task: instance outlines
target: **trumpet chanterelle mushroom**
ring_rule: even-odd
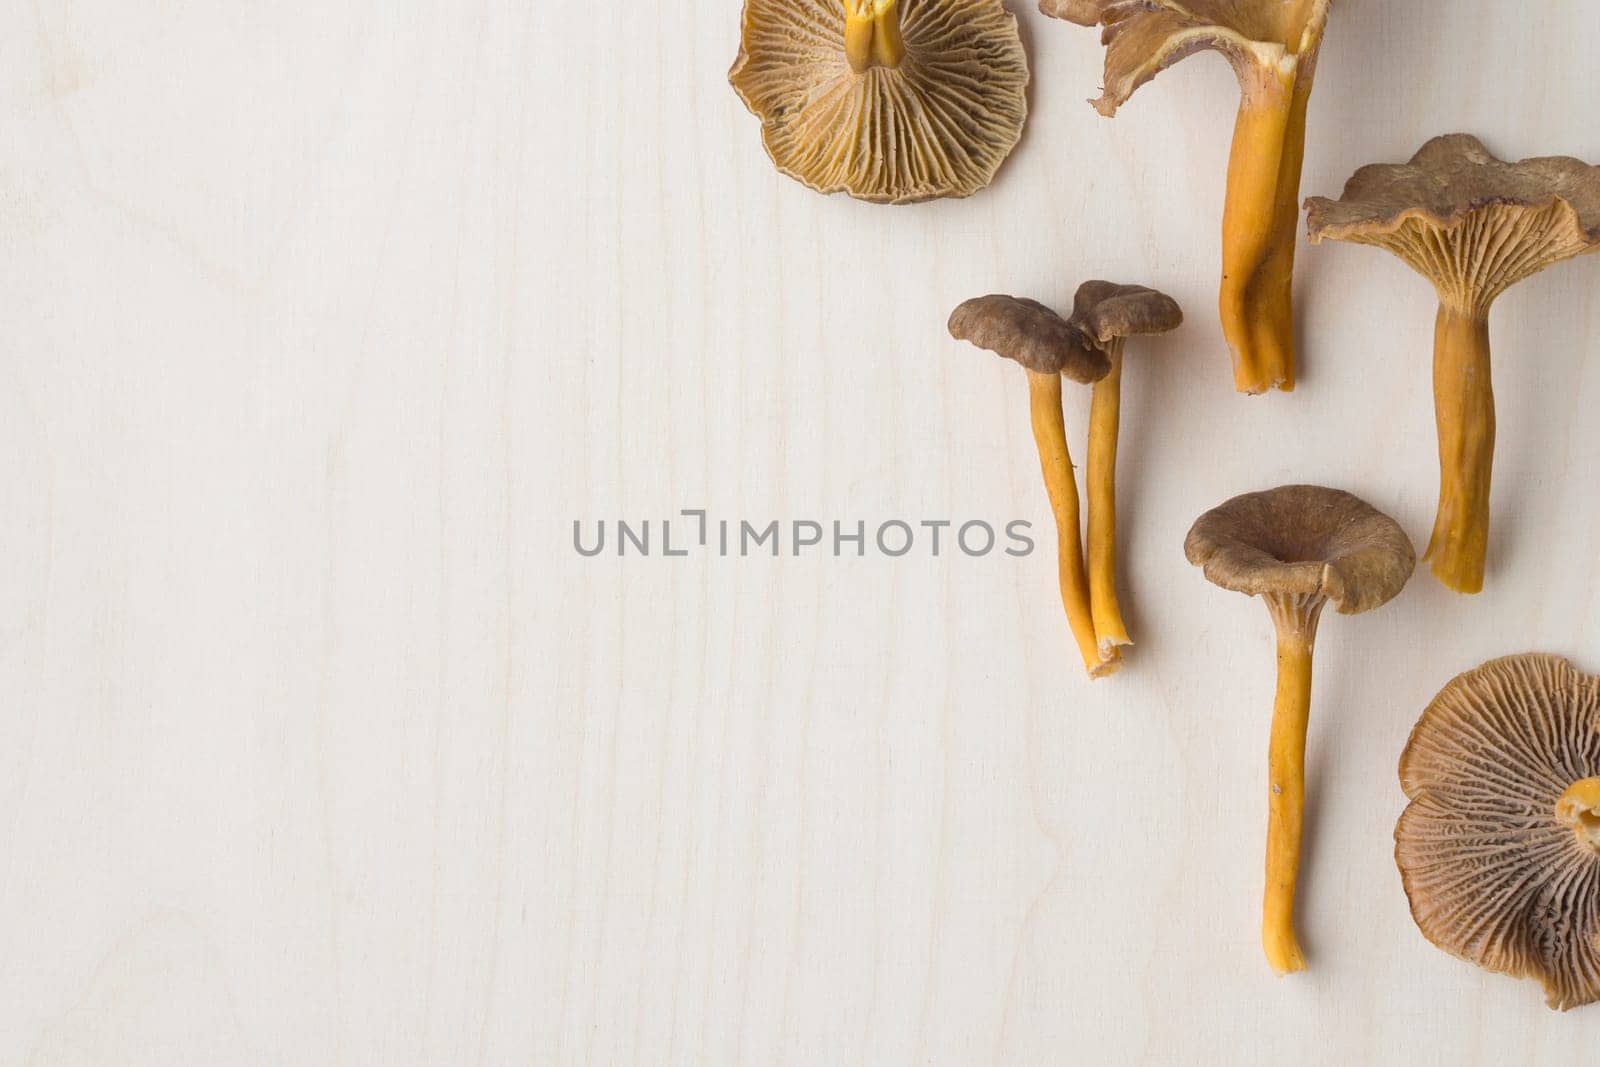
[[[1492,971],[1541,981],[1550,1008],[1564,1010],[1600,1000],[1600,678],[1581,674],[1563,659],[1547,655],[1519,655],[1489,662],[1452,680],[1429,705],[1414,729],[1400,762],[1400,782],[1410,802],[1396,826],[1396,859],[1416,923],[1427,938],[1445,951]]]
[[[761,119],[763,143],[779,170],[823,194],[841,191],[872,202],[905,203],[940,197],[963,197],[986,186],[1019,139],[1026,116],[1027,63],[1015,20],[999,0],[745,0],[739,53],[729,79],[750,110]]]
[[[1090,677],[1106,676],[1120,667],[1120,654],[1114,646],[1103,652],[1094,627],[1080,532],[1080,503],[1066,437],[1062,404],[1062,375],[1086,385],[1105,378],[1111,366],[1105,354],[1086,345],[1079,330],[1048,308],[1032,300],[999,294],[970,299],[957,307],[948,320],[949,334],[1019,363],[1028,374],[1032,426],[1058,534],[1058,576],[1065,614]]]
[[[1600,249],[1600,169],[1571,158],[1538,158],[1510,164],[1496,159],[1473,136],[1456,133],[1431,140],[1406,164],[1362,167],[1349,181],[1339,201],[1312,197],[1308,202],[1310,239],[1350,241],[1388,249],[1432,282],[1438,294],[1434,357],[1434,386],[1441,469],[1439,506],[1425,558],[1448,588],[1474,594],[1483,588],[1489,525],[1490,482],[1496,429],[1487,320],[1491,305],[1507,288],[1558,262]]]
[[[1126,340],[1133,336],[1166,333],[1182,324],[1182,310],[1170,296],[1149,288],[1096,280],[1083,283],[1077,291],[1071,324],[1081,331],[1087,344],[1103,353],[1111,364],[1108,374],[1093,385],[1086,480],[1087,494],[1087,567],[1093,623],[1103,656],[1113,649],[1131,644],[1122,615],[1117,590],[1115,479],[1120,421],[1123,356]]]
[[[1278,684],[1269,747],[1269,813],[1262,937],[1267,960],[1280,975],[1302,970],[1306,964],[1294,931],[1293,913],[1304,811],[1304,758],[1310,706],[1313,648],[1321,612],[1330,602],[1340,614],[1355,615],[1381,606],[1402,591],[1415,566],[1414,549],[1402,529],[1391,519],[1348,492],[1314,486],[1289,486],[1234,498],[1199,518],[1185,540],[1185,554],[1215,585],[1264,599],[1277,631]]]
[[[1039,0],[1043,13],[1085,26],[1102,25],[1106,54],[1103,93],[1093,106],[1108,117],[1141,86],[1169,66],[1198,51],[1215,50],[1229,60],[1239,80],[1241,95],[1229,167],[1223,225],[1223,269],[1219,304],[1223,328],[1233,355],[1236,388],[1248,394],[1295,386],[1294,336],[1291,299],[1307,109],[1331,0]]]

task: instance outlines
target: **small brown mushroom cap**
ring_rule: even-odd
[[[1183,314],[1177,302],[1165,294],[1144,286],[1119,284],[1100,280],[1084,282],[1077,290],[1071,322],[1102,347],[1131,336],[1159,334],[1172,331],[1182,324]]]
[[[839,0],[744,0],[740,51],[728,77],[750,111],[761,119],[763,144],[778,169],[820,193],[844,191],[856,198],[878,203],[909,203],[940,197],[965,197],[987,186],[1020,137],[1026,116],[1027,63],[1014,16],[997,0],[898,0],[905,54],[898,67],[875,66],[857,74],[845,55],[845,11]]]
[[[1405,165],[1376,164],[1360,168],[1348,182],[1339,201],[1314,196],[1307,201],[1309,235],[1313,243],[1334,239],[1385,247],[1433,282],[1452,307],[1482,310],[1505,289],[1557,262],[1600,249],[1600,168],[1569,157],[1533,158],[1510,164],[1494,157],[1477,138],[1464,133],[1433,138]]]
[[[1237,496],[1199,517],[1184,542],[1188,561],[1203,568],[1207,579],[1224,588],[1254,596],[1324,597],[1342,614],[1358,614],[1381,606],[1401,591],[1415,569],[1415,551],[1408,537],[1396,522],[1349,492],[1317,486],[1295,485]]]
[[[1078,329],[1049,308],[1034,300],[1003,295],[989,295],[966,300],[953,311],[947,323],[951,336],[1015,361],[1031,371],[1043,374],[1061,373],[1079,383],[1089,384],[1107,376],[1111,362],[1105,354],[1089,344]]]
[[[1451,681],[1428,706],[1413,731],[1399,765],[1401,784],[1411,802],[1395,827],[1396,858],[1414,918],[1424,936],[1447,952],[1496,972],[1540,980],[1551,1008],[1563,1010],[1600,1000],[1600,855],[1554,815],[1557,803],[1571,784],[1600,774],[1600,678],[1581,674],[1563,659],[1548,655],[1522,655],[1492,661]]]
[[[1138,88],[1175,63],[1199,51],[1215,50],[1228,59],[1242,79],[1251,68],[1274,68],[1289,52],[1301,52],[1309,34],[1319,40],[1327,17],[1330,0],[1168,0],[1038,0],[1043,14],[1085,26],[1102,25],[1106,55],[1102,96],[1091,102],[1101,114],[1110,117]]]

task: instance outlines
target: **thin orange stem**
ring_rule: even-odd
[[[1043,474],[1058,529],[1058,577],[1064,609],[1081,656],[1091,678],[1107,675],[1119,667],[1119,658],[1107,659],[1100,650],[1093,625],[1080,529],[1080,502],[1065,432],[1061,402],[1063,385],[1059,374],[1042,374],[1029,370],[1031,420]]]

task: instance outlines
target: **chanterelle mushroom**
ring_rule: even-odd
[[[1600,678],[1582,674],[1558,656],[1527,654],[1495,660],[1455,678],[1438,694],[1417,723],[1400,761],[1401,785],[1411,801],[1396,826],[1396,858],[1415,920],[1424,935],[1442,949],[1492,971],[1540,980],[1551,1008],[1565,1010],[1600,1000]]]
[[[1197,51],[1216,50],[1231,63],[1243,93],[1234,134],[1223,223],[1223,270],[1219,305],[1222,324],[1233,355],[1236,386],[1241,392],[1262,393],[1275,387],[1291,391],[1296,379],[1291,295],[1307,108],[1331,0],[1038,0],[1040,11],[1084,26],[1102,25],[1106,55],[1103,94],[1093,105],[1108,118],[1139,88],[1162,70]]]
[[[1304,807],[1304,757],[1309,713],[1313,649],[1320,613],[1329,602],[1343,615],[1359,614],[1381,606],[1402,591],[1415,566],[1414,549],[1403,531],[1393,520],[1347,492],[1315,486],[1289,486],[1237,497],[1199,517],[1185,540],[1185,554],[1216,585],[1264,599],[1277,631],[1278,684],[1269,747],[1269,818],[1262,934],[1266,957],[1280,975],[1304,969],[1305,963],[1294,932],[1293,915]]]
[[[1088,500],[1087,533],[1087,567],[1094,626],[1103,655],[1116,647],[1131,644],[1117,596],[1115,476],[1120,418],[1120,402],[1123,354],[1127,337],[1164,333],[1181,326],[1183,317],[1180,307],[1170,296],[1149,288],[1097,280],[1084,283],[1077,291],[1071,323],[1081,331],[1087,343],[1104,354],[1111,365],[1108,374],[1093,385],[1086,480]]]
[[[1434,284],[1439,298],[1434,351],[1434,384],[1441,467],[1440,505],[1425,558],[1445,585],[1464,594],[1483,590],[1495,427],[1487,319],[1492,302],[1510,286],[1560,261],[1600,249],[1600,169],[1571,158],[1538,158],[1511,164],[1496,159],[1471,135],[1455,134],[1432,139],[1405,165],[1372,165],[1355,172],[1340,200],[1308,199],[1310,240],[1342,240],[1387,248]]]
[[[952,312],[947,325],[951,335],[1019,363],[1028,373],[1032,425],[1044,478],[1058,530],[1058,571],[1061,596],[1069,624],[1089,675],[1098,678],[1114,672],[1121,663],[1115,646],[1103,652],[1096,636],[1082,552],[1079,498],[1065,432],[1062,404],[1062,374],[1086,385],[1105,378],[1111,366],[1105,354],[1085,344],[1081,333],[1050,309],[1033,300],[1001,295],[990,295],[965,301]]]
[[[762,124],[763,143],[779,170],[823,194],[841,191],[872,202],[907,203],[939,197],[964,197],[986,186],[1019,139],[1026,116],[1027,63],[1014,18],[998,0],[745,0],[740,51],[730,73],[730,82]]]

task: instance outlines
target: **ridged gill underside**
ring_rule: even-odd
[[[906,56],[897,68],[874,66],[859,74],[851,69],[844,52],[845,13],[838,0],[745,0],[741,51],[729,78],[750,110],[762,120],[763,143],[778,169],[821,193],[843,192],[873,202],[907,203],[939,197],[964,197],[988,185],[1019,138],[1026,116],[1027,64],[1015,21],[998,0],[900,0],[899,9]]]
[[[1443,225],[1425,216],[1412,213],[1390,230],[1354,234],[1346,240],[1387,249],[1433,282],[1444,305],[1480,319],[1496,298],[1514,285],[1559,262],[1593,251],[1598,247],[1583,232],[1570,205],[1559,199],[1541,207],[1494,205],[1468,215],[1453,225]]]
[[[1548,655],[1523,655],[1493,661],[1456,678],[1433,700],[1414,730],[1399,766],[1402,785],[1411,802],[1396,827],[1396,857],[1416,923],[1427,938],[1444,950],[1493,971],[1540,980],[1551,1008],[1566,1010],[1600,999],[1600,856],[1554,816],[1555,805],[1569,786],[1600,771],[1600,679],[1578,673],[1567,661]]]
[[[1307,201],[1310,240],[1339,240],[1385,247],[1434,282],[1442,300],[1455,310],[1480,316],[1504,289],[1558,262],[1600,249],[1600,168],[1569,157],[1539,157],[1512,163],[1497,159],[1475,136],[1450,133],[1427,142],[1407,164],[1372,164],[1356,171],[1338,200],[1314,197]]]

